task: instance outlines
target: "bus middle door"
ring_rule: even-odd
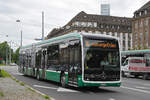
[[[76,85],[77,85],[77,81],[78,77],[77,78],[78,74],[77,76],[78,73],[77,68],[76,64],[77,66],[76,61],[77,56],[76,58],[77,54],[78,55],[76,51],[77,51],[77,49],[76,45],[72,45],[70,46],[69,47],[69,64],[70,62],[69,67],[69,73],[68,71],[69,77],[68,76],[69,80],[69,83]],[[78,59],[79,59],[79,58],[78,57]]]

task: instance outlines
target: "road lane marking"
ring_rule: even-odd
[[[128,83],[140,85],[149,86],[150,88],[150,84],[146,84],[145,82],[145,84],[141,83],[143,84],[135,82],[127,82],[124,80],[121,81],[124,83]]]
[[[57,90],[59,92],[80,92],[75,90],[70,89],[66,89],[66,88],[59,87]]]
[[[35,87],[43,88],[48,89],[56,89],[57,90],[59,88],[50,87],[37,85],[32,85]]]
[[[121,88],[123,88],[136,91],[144,93],[150,94],[150,92],[148,91],[143,90],[134,88],[126,87],[125,86],[121,86]]]
[[[134,88],[143,89],[150,89],[150,88],[146,87],[142,87],[138,86]]]
[[[116,100],[114,98],[110,98],[107,100]]]
[[[11,73],[14,75],[20,75],[21,76],[25,74],[20,73]]]
[[[57,90],[57,92],[78,92],[78,91],[70,89],[59,87],[57,88],[44,86],[38,85],[32,85],[35,87],[47,89],[50,89]]]

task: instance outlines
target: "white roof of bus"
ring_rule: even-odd
[[[87,32],[82,33],[84,32],[79,33],[82,35],[82,34],[86,36],[89,36],[102,37],[114,39],[117,39],[118,41],[118,37],[108,35],[102,34],[97,34],[93,33],[95,34],[89,33],[85,33]]]

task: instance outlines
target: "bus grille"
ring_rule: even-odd
[[[85,81],[119,81],[120,79],[120,72],[108,72],[104,71],[101,73],[89,73],[91,74],[85,73],[84,78]]]

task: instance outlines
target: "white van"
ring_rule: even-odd
[[[148,78],[150,75],[150,66],[147,66],[147,63],[145,63],[149,61],[143,57],[130,57],[128,58],[124,61],[124,62],[121,67],[122,75],[123,77],[127,76],[131,76],[131,75],[135,77],[142,76],[143,76],[143,79],[148,79]]]

